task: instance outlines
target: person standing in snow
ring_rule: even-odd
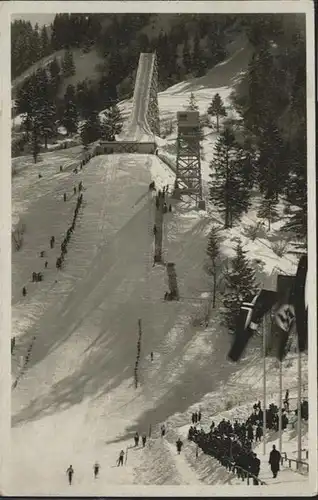
[[[161,437],[164,437],[166,432],[166,429],[165,424],[162,424],[161,427]]]
[[[68,476],[69,484],[70,485],[72,484],[72,480],[74,472],[74,470],[71,464],[70,466],[67,470],[66,472]]]
[[[152,351],[151,350],[150,356],[152,362],[154,358],[154,355]]]
[[[260,424],[259,423],[256,429],[256,434],[255,438],[256,442],[259,441],[261,441],[261,439],[263,435],[263,430]]]
[[[176,445],[178,454],[180,454],[183,444],[183,443],[179,437],[177,441],[176,440]]]
[[[280,469],[280,463],[281,455],[279,451],[275,449],[277,448],[273,444],[273,448],[271,452],[270,453],[269,459],[269,463],[271,466],[271,470],[273,474],[273,478],[277,478],[277,474]]]
[[[63,197],[64,202],[66,202],[66,192],[65,194],[64,192]]]
[[[137,447],[139,443],[139,436],[138,432],[136,432],[134,438],[135,443],[135,447]]]
[[[119,465],[123,466],[124,464],[124,458],[125,454],[124,450],[121,450],[120,454],[119,455],[118,461],[117,462],[117,466],[121,466]]]
[[[98,462],[97,461],[94,465],[93,469],[94,473],[94,478],[96,479],[98,477],[100,466]]]
[[[142,437],[142,441],[143,449],[145,447],[147,438],[145,433],[143,433]]]
[[[22,290],[22,293],[24,297],[26,296],[27,292],[25,285]]]
[[[198,422],[202,421],[201,420],[202,415],[200,410],[199,409],[198,416]]]

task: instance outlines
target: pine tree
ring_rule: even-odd
[[[198,111],[199,109],[199,108],[196,101],[195,95],[192,93],[191,92],[189,99],[188,104],[186,109],[189,111]]]
[[[217,273],[218,269],[217,262],[220,255],[220,242],[218,233],[220,229],[216,226],[212,226],[209,236],[207,250],[207,254],[209,258],[208,267],[208,273],[212,276],[213,280],[212,306],[215,309],[216,296],[217,280]]]
[[[250,191],[244,180],[241,169],[241,149],[235,139],[233,132],[226,128],[220,135],[216,143],[214,150],[214,156],[211,162],[210,167],[212,171],[210,175],[211,180],[210,185],[210,199],[216,206],[224,212],[224,228],[232,227],[233,221],[241,216],[241,214],[247,210],[250,204]]]
[[[214,97],[207,111],[210,116],[215,116],[217,121],[217,132],[219,132],[219,121],[220,117],[224,117],[228,115],[227,114],[226,109],[222,100],[221,96],[217,93]]]
[[[119,109],[117,105],[112,105],[104,114],[104,120],[102,126],[102,132],[104,139],[114,141],[116,135],[120,134],[123,124],[123,120]]]
[[[236,248],[236,255],[231,261],[230,269],[226,272],[224,277],[226,289],[224,294],[223,307],[224,305],[223,319],[225,324],[228,328],[230,333],[234,333],[236,325],[237,318],[239,314],[242,301],[248,301],[253,294],[255,294],[257,288],[255,278],[255,273],[250,264],[246,256],[246,252],[243,250],[241,242],[239,242]]]
[[[34,163],[37,163],[38,155],[40,151],[40,129],[39,124],[36,117],[35,116],[32,120],[31,127],[31,138],[32,154],[34,161]]]
[[[75,89],[73,85],[69,85],[66,90],[64,97],[63,108],[63,116],[61,120],[62,125],[64,126],[68,134],[73,134],[77,132],[78,122],[78,113],[76,103],[76,96]]]
[[[40,35],[40,43],[41,57],[43,57],[47,56],[50,52],[50,44],[46,26],[44,26],[41,28]]]
[[[84,123],[81,127],[81,131],[80,133],[82,142],[84,146],[86,146],[91,143],[101,138],[101,125],[98,113],[92,110],[88,119]]]
[[[287,166],[283,156],[284,149],[284,145],[279,131],[276,125],[271,120],[263,130],[263,134],[259,142],[259,150],[257,166],[258,174],[258,182],[261,193],[274,192],[278,202],[278,195],[283,192],[287,181]]]
[[[75,66],[73,56],[73,54],[68,48],[65,52],[64,57],[62,63],[62,68],[64,76],[65,77],[69,77],[74,75],[76,71],[75,70]]]
[[[285,196],[288,203],[295,208],[289,219],[281,230],[294,232],[297,238],[306,242],[308,225],[307,216],[307,152],[306,135],[299,128],[299,136],[294,138],[292,147],[290,153],[290,160],[289,165],[290,167]]]
[[[188,39],[187,37],[184,42],[182,59],[184,68],[185,68],[186,73],[189,73],[191,70],[191,58],[189,50],[189,46]]]
[[[56,106],[52,101],[46,100],[42,104],[38,111],[38,119],[40,131],[40,135],[44,138],[45,148],[47,150],[47,145],[48,139],[53,137],[57,134],[56,115]]]
[[[41,45],[40,40],[39,27],[37,23],[36,24],[32,34],[31,41],[30,54],[32,63],[35,62],[41,58]]]
[[[255,146],[252,142],[248,136],[244,140],[241,151],[241,173],[248,188],[252,189],[257,179],[258,155]]]
[[[278,219],[277,205],[277,201],[275,197],[274,193],[269,193],[263,197],[257,213],[257,217],[264,219],[266,219],[268,223],[268,230],[272,229],[271,228],[271,223]]]

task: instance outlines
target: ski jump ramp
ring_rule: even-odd
[[[98,149],[100,153],[109,153],[122,152],[151,154],[155,152],[156,148],[156,135],[159,136],[159,114],[157,94],[158,78],[156,55],[155,53],[141,53],[140,55],[134,90],[132,112],[126,127],[119,136],[117,142],[111,142],[101,141],[100,145]]]

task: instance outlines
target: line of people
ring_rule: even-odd
[[[83,201],[83,194],[81,193],[78,197],[74,213],[73,220],[71,225],[68,229],[64,238],[64,239],[61,244],[61,253],[59,257],[57,258],[56,263],[56,267],[57,269],[61,269],[63,263],[65,258],[65,256],[67,253],[67,246],[70,240],[76,225],[77,217]]]

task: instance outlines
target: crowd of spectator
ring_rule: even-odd
[[[253,477],[253,484],[259,484],[258,477],[260,470],[260,461],[256,454],[252,449],[252,445],[262,440],[263,434],[263,424],[264,412],[259,401],[253,405],[253,410],[249,417],[245,421],[241,422],[237,420],[233,423],[224,419],[217,425],[212,421],[209,432],[205,432],[202,427],[197,425],[201,419],[195,418],[192,413],[192,424],[189,430],[188,439],[194,442],[204,453],[214,457],[226,468],[233,471],[243,480],[245,479],[248,474]],[[273,402],[266,410],[266,429],[271,430],[278,431],[279,427],[279,408]],[[282,408],[282,429],[285,430],[289,422],[287,414],[289,410],[289,395],[287,390],[284,402],[284,408]],[[308,420],[308,401],[303,401],[301,407],[301,415],[303,419]]]

